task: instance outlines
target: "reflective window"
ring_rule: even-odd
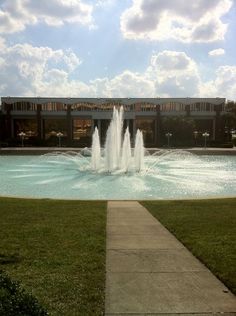
[[[190,111],[212,111],[210,112],[214,111],[214,107],[215,107],[214,105],[208,102],[196,102],[198,103],[191,104],[190,107]]]
[[[198,132],[198,136],[197,136],[199,140],[201,139],[203,140],[202,134],[206,132],[210,133],[210,139],[212,138],[213,132],[213,120],[207,119],[204,119],[200,120],[194,120],[195,122],[195,128]]]
[[[147,144],[154,144],[155,140],[155,120],[153,119],[136,119],[136,130],[139,129],[143,132],[144,142],[145,146]]]
[[[45,119],[44,122],[44,138],[47,139],[51,138],[55,138],[57,133],[59,132],[63,133],[63,136],[67,136],[67,131],[66,120],[64,119]]]
[[[144,111],[155,111],[156,109],[156,105],[151,103],[145,102],[138,102],[140,103],[136,103],[135,106],[135,111],[137,112],[142,111],[146,112]]]
[[[76,111],[90,111],[96,109],[96,105],[93,104],[88,102],[77,102],[79,103],[72,104],[71,108],[72,112],[73,110]]]
[[[96,104],[88,102],[80,102],[72,105],[71,109],[73,110],[71,111],[113,111],[114,105],[116,108],[120,108],[121,105],[122,107],[122,104],[115,102],[104,103],[100,104]],[[123,105],[124,111],[130,111],[134,110],[134,104],[130,104],[132,105]]]
[[[21,102],[17,102],[13,103],[12,108],[13,111],[36,111],[37,109],[37,104],[29,102],[23,101],[19,101]]]
[[[161,104],[161,111],[169,112],[174,111],[178,112],[183,111],[185,111],[185,104],[184,104],[177,102],[168,102],[164,104]]]
[[[82,143],[86,143],[86,144],[90,142],[91,138],[92,120],[90,119],[74,119],[73,122],[73,139],[76,140],[80,141]]]
[[[26,138],[30,137],[37,136],[37,120],[35,119],[14,119],[14,136],[17,137],[20,132],[24,132],[26,134]]]
[[[67,109],[67,105],[60,102],[50,102],[42,104],[42,111],[65,111]]]

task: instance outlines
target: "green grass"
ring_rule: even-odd
[[[175,201],[150,201],[142,202],[143,205],[166,227],[197,257],[220,279],[230,288],[232,292],[236,294],[236,198],[231,199],[203,200]]]
[[[50,315],[66,315],[70,316],[77,315],[103,315],[104,309],[105,263],[105,250],[106,202],[34,200],[0,198],[0,269],[4,270],[14,279],[21,282],[23,287],[37,297],[40,303],[49,310]]]

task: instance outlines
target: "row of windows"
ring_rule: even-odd
[[[92,132],[92,128],[98,125],[90,119],[74,119],[72,122],[72,138],[79,141],[91,139]],[[46,140],[56,136],[59,131],[63,134],[63,138],[67,136],[67,129],[66,120],[62,119],[44,119],[43,122],[43,136]],[[20,132],[25,132],[25,139],[37,136],[37,121],[34,119],[14,119],[14,136],[18,138]],[[147,143],[154,143],[154,137],[155,119],[136,119],[136,128],[143,130],[144,140]],[[107,129],[110,122],[109,120],[102,120],[99,127],[103,142],[105,140],[104,136],[106,135]],[[132,134],[132,126],[129,126],[131,132]],[[127,120],[125,123],[127,124]]]
[[[81,119],[77,118],[72,120],[72,124],[71,133],[72,139],[82,143],[90,142],[94,127],[97,126],[99,130],[101,138],[101,143],[104,144],[108,126],[109,126],[111,120],[102,120],[98,123],[97,119],[94,121],[90,119]],[[145,144],[153,144],[155,141],[155,130],[157,127],[154,119],[150,118],[146,119],[140,118],[139,119],[124,121],[124,130],[128,125],[132,136],[134,136],[133,131],[134,123],[136,131],[138,129],[142,130]],[[66,120],[61,118],[59,119],[44,119],[42,123],[42,137],[46,140],[51,140],[55,142],[57,137],[58,132],[63,133],[62,138],[68,137],[68,128]],[[20,137],[18,133],[24,132],[25,139],[35,138],[38,134],[37,121],[36,119],[14,119],[13,123],[14,125],[14,137]],[[190,137],[195,139],[195,143],[202,138],[202,133],[205,131],[209,131],[211,135],[213,134],[214,126],[213,120],[205,120],[194,120],[194,124],[193,128],[189,136]],[[163,121],[163,126],[162,124],[163,131],[171,131],[180,138],[184,135],[182,131],[175,129],[171,121]],[[197,135],[194,134],[193,130],[198,131]]]
[[[198,102],[200,103],[191,104],[190,107],[190,111],[214,111],[215,109],[215,105],[211,104],[207,102]]]
[[[176,111],[178,112],[187,110],[186,109],[186,105],[184,104],[173,102],[169,102],[164,104],[163,103],[160,107],[160,110],[162,111],[169,112]]]
[[[59,102],[47,102],[49,103],[42,104],[42,111],[66,111],[67,109],[67,105]]]
[[[122,106],[119,104],[111,103],[98,105],[90,103],[80,102],[82,103],[71,104],[71,111],[112,111],[114,106]],[[141,102],[143,103],[139,103],[128,105],[123,105],[125,111],[138,111],[136,112],[143,111],[141,112],[155,111],[158,105],[147,103]],[[173,102],[168,102],[160,105],[160,110],[166,112],[171,112],[175,111],[177,112],[186,111],[186,105],[181,103]],[[21,101],[23,102],[17,102],[12,104],[12,111],[37,111],[37,104],[29,102]],[[41,105],[41,111],[67,111],[67,105],[59,102],[49,102]],[[215,111],[215,105],[211,104],[207,102],[199,102],[190,105],[190,111],[211,111],[209,112]],[[221,110],[223,110],[223,105],[221,105]]]
[[[21,101],[23,102],[17,102],[12,104],[12,110],[15,111],[36,111],[37,109],[37,104],[29,102]]]

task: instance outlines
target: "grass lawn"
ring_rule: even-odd
[[[41,304],[48,309],[50,315],[81,315],[88,316],[103,315],[104,309],[105,265],[106,202],[66,201],[13,199],[9,198],[0,198],[0,270],[5,270],[12,279],[20,281],[25,289],[35,295]]]
[[[146,201],[141,203],[166,227],[197,257],[220,279],[230,288],[232,292],[236,294],[236,198],[230,199],[202,200],[170,201]]]

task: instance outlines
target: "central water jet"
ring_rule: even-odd
[[[145,151],[143,141],[143,136],[142,132],[138,129],[135,139],[135,143],[134,150],[131,149],[131,145],[129,128],[127,127],[124,136],[123,133],[123,122],[124,110],[122,105],[119,110],[114,107],[113,112],[112,119],[109,126],[107,131],[105,145],[103,155],[100,144],[99,133],[97,127],[96,127],[92,138],[91,169],[95,171],[99,172],[103,171],[112,173],[117,172],[123,172],[125,173],[129,171],[137,172],[141,172],[144,168],[144,153]]]

